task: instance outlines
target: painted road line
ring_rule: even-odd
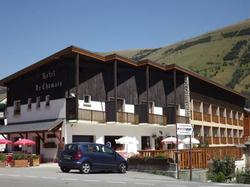
[[[100,182],[100,180],[95,180],[87,179],[82,181],[89,182]]]
[[[137,185],[141,185],[150,186],[154,186],[156,184],[148,183],[134,183]]]
[[[24,176],[22,177],[31,178],[39,178],[39,176]]]
[[[105,183],[118,184],[126,184],[128,182],[118,181],[108,181]]]
[[[46,179],[57,179],[57,177],[41,177],[39,178]]]
[[[15,174],[6,174],[6,176],[13,177],[21,177],[21,175]]]
[[[69,181],[77,181],[79,179],[71,178],[63,178],[60,180]]]
[[[187,185],[181,184],[166,184],[166,186],[180,187],[187,187]]]

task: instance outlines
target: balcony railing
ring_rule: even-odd
[[[210,137],[204,137],[204,143],[207,144],[212,144],[212,137],[208,136]]]
[[[139,116],[137,114],[131,113],[121,112],[117,112],[117,120],[118,122],[127,123],[138,124],[139,122]]]
[[[243,120],[239,120],[239,126],[243,126]]]
[[[202,113],[200,112],[193,111],[193,117],[194,115],[193,120],[203,121],[202,120]]]
[[[235,119],[233,119],[233,125],[237,126],[238,125],[238,121]]]
[[[162,115],[150,114],[149,115],[149,123],[152,124],[157,124],[166,125],[167,123],[167,117]]]
[[[239,140],[240,144],[244,144],[245,143],[245,139],[244,138],[240,138]]]
[[[225,137],[221,137],[221,144],[227,144],[227,138]]]
[[[233,138],[231,137],[229,137],[227,138],[228,142],[226,143],[230,144],[233,144]]]
[[[234,138],[234,144],[239,144],[239,138]]]
[[[232,125],[232,118],[227,118],[227,124]]]
[[[100,122],[104,122],[106,121],[105,116],[105,112],[101,111],[87,110],[83,109],[79,109],[78,112],[78,119],[81,120],[95,121]]]
[[[176,120],[177,123],[189,123],[189,117],[183,116],[176,116],[177,119]]]
[[[219,116],[215,115],[212,115],[212,121],[216,123],[219,123]]]
[[[226,124],[226,118],[225,117],[221,117],[220,115],[220,123],[225,124]]]
[[[205,114],[204,112],[203,117],[204,121],[211,122],[211,115],[209,114]]]
[[[218,137],[213,137],[213,144],[220,144],[220,138]]]

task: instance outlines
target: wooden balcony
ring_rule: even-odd
[[[210,137],[204,137],[204,143],[207,144],[212,144],[212,137],[208,136]]]
[[[137,114],[131,113],[121,112],[117,112],[117,121],[123,123],[127,123],[138,124],[139,122],[139,116]]]
[[[240,138],[239,141],[240,144],[244,144],[245,143],[245,139],[244,138]]]
[[[238,126],[238,121],[235,119],[233,119],[233,125]]]
[[[239,144],[239,138],[234,138],[234,144]]]
[[[219,123],[219,116],[215,115],[212,115],[212,121],[216,123]]]
[[[83,109],[79,109],[78,112],[78,119],[81,120],[86,120],[91,121],[102,122],[102,123],[106,121],[105,118],[105,112],[101,111],[87,110]]]
[[[81,120],[94,121],[103,123],[106,122],[105,116],[105,112],[101,111],[87,110],[83,109],[79,109],[78,114],[78,119]],[[117,121],[123,123],[128,123],[137,124],[139,123],[139,119],[138,115],[132,113],[118,112],[117,113]]]
[[[209,122],[211,122],[211,115],[209,114],[205,114],[204,112],[203,116],[203,120]]]
[[[231,137],[229,137],[227,138],[228,142],[226,143],[230,144],[233,144],[233,138]]]
[[[203,121],[202,120],[202,113],[200,112],[193,111],[193,117],[194,115],[193,120]]]
[[[220,123],[225,124],[226,124],[226,118],[225,117],[221,117],[220,115]]]
[[[189,123],[189,117],[183,116],[176,116],[177,119],[176,120],[177,123]]]
[[[239,126],[243,126],[243,120],[239,120]]]
[[[227,144],[227,138],[225,137],[221,137],[221,144]]]
[[[149,123],[152,124],[157,124],[166,125],[167,123],[167,117],[162,115],[153,114],[149,114]]]
[[[213,144],[220,144],[220,137],[213,137]]]
[[[227,124],[232,125],[232,118],[227,118]]]

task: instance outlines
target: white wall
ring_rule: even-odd
[[[8,123],[13,123],[29,121],[45,120],[48,119],[65,118],[66,114],[66,100],[64,99],[59,99],[55,100],[50,100],[50,106],[45,106],[45,101],[44,101],[40,103],[40,108],[36,108],[36,103],[32,103],[32,108],[30,109],[29,110],[27,104],[21,105],[21,114],[19,115],[14,115],[14,110],[13,112],[14,107],[13,106],[9,107],[7,107],[6,118],[7,116]]]
[[[151,138],[151,143],[152,149],[154,146],[154,142],[152,136],[153,134],[157,134],[159,137],[159,131],[160,131],[164,132],[161,134],[165,137],[167,133],[167,129],[166,126],[146,125],[133,125],[125,124],[127,125],[116,123],[108,124],[104,124],[84,123],[78,122],[80,123],[69,123],[64,125],[62,130],[64,138],[65,138],[65,143],[71,143],[72,141],[72,135],[93,135],[94,137],[95,142],[103,144],[104,142],[104,136],[127,136],[134,137],[138,140],[139,144],[137,145],[137,149],[140,150],[141,148],[141,136],[150,136]]]
[[[79,108],[82,109],[90,110],[101,111],[105,111],[105,102],[93,101],[92,101],[89,103],[84,103],[84,100],[79,100]],[[130,104],[125,104],[125,110],[124,112],[130,113],[134,113],[135,111],[134,112],[135,108],[134,105]],[[161,107],[154,107],[154,114],[163,115],[163,108]]]

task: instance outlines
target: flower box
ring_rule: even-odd
[[[40,158],[39,157],[37,158],[31,158],[30,161],[30,166],[39,166],[40,164]]]
[[[1,162],[0,160],[0,168],[2,168],[6,166],[6,163],[5,162]]]
[[[14,160],[13,163],[13,167],[28,167],[29,165],[29,164],[28,160]]]

